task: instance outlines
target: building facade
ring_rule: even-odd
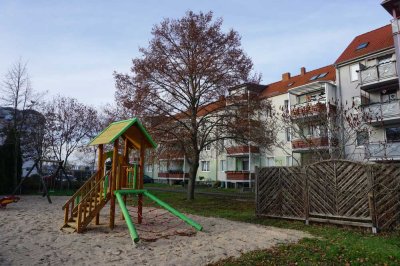
[[[338,158],[360,161],[379,162],[400,161],[400,100],[398,68],[400,67],[399,55],[400,34],[399,36],[400,25],[397,14],[400,14],[400,0],[386,0],[381,4],[393,17],[392,23],[355,37],[332,65],[309,71],[302,67],[297,75],[293,76],[289,73],[284,73],[281,80],[267,85],[244,84],[228,90],[229,94],[233,93],[246,95],[250,92],[256,92],[259,98],[269,100],[278,117],[288,117],[291,125],[287,127],[283,118],[276,134],[276,142],[272,148],[263,149],[249,143],[245,145],[228,142],[208,146],[201,154],[200,164],[197,175],[197,180],[207,182],[219,182],[224,186],[253,186],[256,167],[304,165],[325,159]],[[184,180],[188,178],[189,167],[183,153],[167,158],[160,157],[158,162],[146,166],[146,174],[156,179],[172,181]],[[357,125],[351,128],[349,118],[358,117]]]

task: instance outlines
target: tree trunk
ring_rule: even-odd
[[[190,166],[189,175],[189,179],[187,195],[187,199],[190,200],[194,200],[194,196],[195,184],[197,172],[199,165],[199,155],[194,156],[197,157],[191,162],[193,162]]]

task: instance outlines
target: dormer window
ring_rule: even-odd
[[[370,42],[364,42],[360,44],[359,44],[356,49],[357,50],[363,49],[367,47],[369,43]]]

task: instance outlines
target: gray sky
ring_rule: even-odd
[[[228,1],[212,0],[148,0],[144,1],[132,0],[109,1],[71,0],[66,1],[22,0],[0,0],[0,76],[3,77],[9,67],[21,58],[27,61],[33,87],[37,90],[48,90],[50,96],[61,94],[74,97],[85,103],[96,106],[113,101],[114,93],[113,71],[128,72],[131,64],[131,59],[139,55],[138,48],[146,46],[151,37],[150,33],[152,26],[167,17],[174,18],[182,17],[187,10],[206,12],[212,10],[216,17],[223,17],[225,29],[233,28],[241,34],[243,48],[253,60],[256,72],[261,72],[263,76],[262,84],[278,81],[284,72],[290,72],[294,75],[298,74],[300,67],[304,66],[310,70],[333,63],[340,54],[355,36],[390,23],[390,16],[380,5],[380,0],[337,0],[333,1],[309,0],[275,0],[232,0]]]

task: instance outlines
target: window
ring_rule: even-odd
[[[292,166],[292,156],[286,156],[286,166]]]
[[[286,136],[286,141],[289,142],[291,141],[291,128],[286,128],[285,132]]]
[[[356,141],[357,146],[363,146],[369,143],[369,136],[368,131],[365,130],[357,132]]]
[[[201,161],[201,171],[206,172],[210,171],[210,161]]]
[[[207,145],[206,145],[204,149],[206,151],[210,151],[211,149],[211,144]]]
[[[275,161],[274,157],[267,157],[267,166],[270,167],[275,166]]]
[[[146,172],[152,172],[153,169],[152,164],[147,164],[146,167]]]
[[[316,80],[317,79],[319,75],[318,74],[313,76],[309,79],[312,81],[312,80]]]
[[[289,109],[289,100],[284,100],[284,111],[288,111]]]
[[[379,65],[388,63],[392,62],[392,56],[390,55],[391,56],[386,56],[379,58],[378,59],[378,63]]]
[[[356,49],[357,50],[359,50],[367,47],[369,43],[370,42],[364,42],[360,44],[359,44]]]
[[[400,140],[400,127],[392,127],[388,128],[385,128],[387,142],[399,142]]]
[[[355,64],[350,66],[350,78],[352,82],[357,81],[358,81],[358,72],[360,69],[360,68],[359,64]]]
[[[359,106],[360,108],[361,102],[361,97],[359,96],[356,96],[352,97],[352,100],[354,107],[358,108]]]
[[[322,78],[326,76],[327,76],[328,72],[326,72],[321,74],[317,77],[319,78]]]
[[[225,171],[226,167],[226,161],[224,160],[220,160],[220,171]]]
[[[287,87],[293,86],[292,85],[296,82],[292,82],[288,84]]]
[[[244,159],[243,161],[242,159],[242,170],[245,171],[249,171],[249,160]]]

